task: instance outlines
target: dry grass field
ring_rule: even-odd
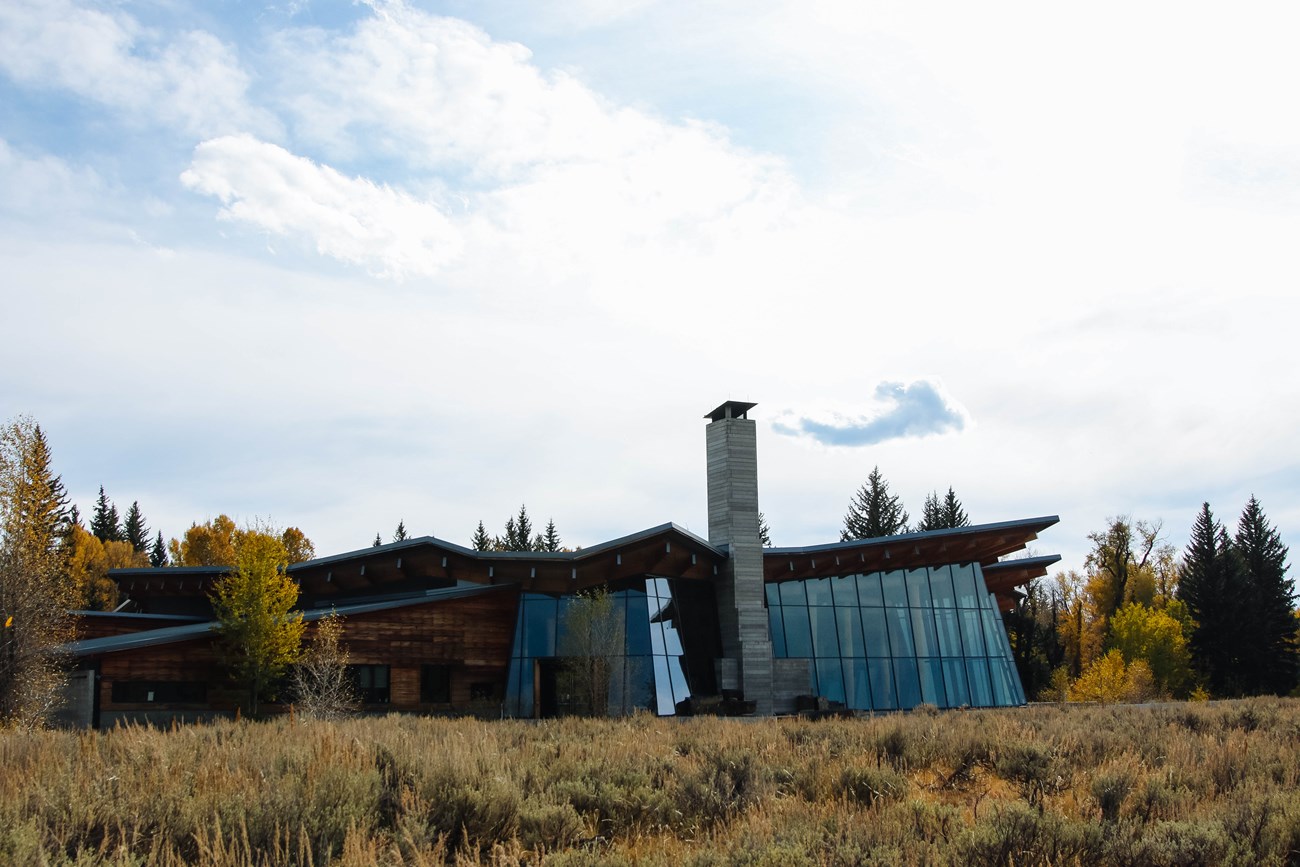
[[[542,723],[391,716],[326,723],[282,719],[180,727],[172,731],[131,727],[101,733],[0,731],[0,864],[220,865],[305,864],[787,865],[812,864],[1110,865],[1300,864],[1300,700],[1256,699],[1237,702],[1146,707],[1039,707],[1015,710],[915,713],[866,719],[804,720],[660,719],[648,716],[618,721],[567,719]]]

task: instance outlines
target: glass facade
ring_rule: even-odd
[[[777,658],[810,658],[810,692],[857,710],[896,710],[927,703],[940,707],[1020,705],[1026,702],[994,596],[987,591],[978,563],[791,581],[765,585],[774,653]]]
[[[610,593],[614,608],[608,628],[623,631],[623,654],[608,657],[608,714],[621,715],[645,708],[661,715],[674,715],[678,704],[694,695],[715,693],[713,661],[720,654],[716,609],[711,586],[701,581],[649,577],[624,583]],[[553,716],[571,709],[562,674],[566,649],[573,646],[566,635],[567,612],[575,597],[523,592],[520,603],[505,700],[506,715],[517,717]]]

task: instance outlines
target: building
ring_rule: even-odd
[[[1025,702],[999,611],[1014,604],[1015,588],[1044,573],[1058,556],[1005,560],[1059,520],[1053,516],[809,547],[765,548],[760,544],[755,423],[746,416],[754,404],[731,401],[707,414],[708,540],[669,523],[573,552],[478,552],[430,536],[297,563],[288,570],[300,587],[299,603],[309,624],[334,611],[345,617],[345,639],[366,708],[529,717],[552,716],[573,708],[564,659],[586,655],[573,649],[572,615],[578,595],[596,588],[607,590],[613,606],[602,629],[622,633],[618,651],[605,651],[601,670],[609,685],[600,707],[615,714],[644,708],[663,715],[718,709],[759,714],[788,713],[815,703],[865,711],[908,709],[924,702],[941,707],[1018,705]],[[82,613],[80,639],[66,648],[79,661],[71,715],[100,726],[125,718],[190,718],[235,710],[241,693],[227,685],[216,656],[209,592],[224,568],[116,569],[112,574],[128,604],[115,613]]]

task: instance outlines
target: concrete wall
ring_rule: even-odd
[[[745,698],[756,703],[756,712],[761,715],[772,714],[772,652],[764,596],[761,543],[759,537],[756,437],[756,423],[748,419],[724,418],[710,422],[706,429],[708,476],[709,542],[730,547],[730,556],[717,584],[717,598],[724,656],[738,661],[740,682]]]

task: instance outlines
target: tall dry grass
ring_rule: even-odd
[[[634,718],[616,721],[491,722],[395,716],[328,722],[221,723],[164,730],[130,726],[102,733],[0,731],[0,863],[149,865],[514,864],[786,865],[791,864],[1159,865],[1300,863],[1300,701],[1259,699],[1221,704],[1150,707],[1047,707],[994,711],[939,712],[827,721]]]

